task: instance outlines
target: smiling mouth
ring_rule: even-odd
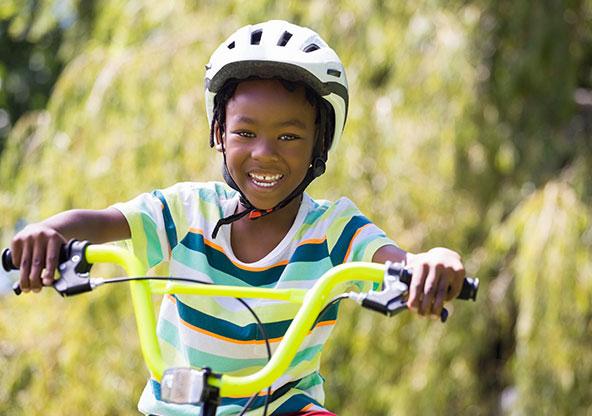
[[[281,179],[283,178],[283,174],[265,175],[258,174],[252,173],[248,174],[252,182],[258,186],[266,188],[270,188],[278,184]]]

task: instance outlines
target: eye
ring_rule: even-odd
[[[255,136],[255,134],[251,132],[243,130],[240,130],[233,133],[241,137],[246,138],[254,138]]]
[[[300,137],[296,135],[290,134],[284,134],[279,137],[280,140],[289,141],[296,140],[300,139]]]

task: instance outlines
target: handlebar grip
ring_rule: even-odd
[[[2,252],[1,258],[2,260],[2,265],[3,269],[7,272],[14,270],[18,270],[18,266],[17,268],[13,263],[12,258],[11,251],[9,248],[5,248]]]
[[[18,270],[18,267],[14,265],[12,258],[11,251],[9,248],[5,248],[2,252],[1,257],[1,261],[3,269],[7,272],[14,270]],[[20,287],[20,283],[18,281],[13,284],[13,290],[16,295],[20,295],[22,292]]]
[[[12,257],[12,253],[10,248],[5,248],[2,252],[1,258],[2,260],[2,266],[4,270],[8,272],[14,270],[19,270],[18,266],[14,265]],[[62,245],[60,249],[59,260],[58,264],[60,264],[68,260],[69,255],[68,254],[68,245]]]
[[[5,248],[2,252],[1,257],[1,261],[3,269],[7,272],[14,270],[20,270],[13,262],[11,248]],[[68,260],[68,253],[67,246],[65,245],[60,248],[59,262],[60,264]],[[21,295],[22,291],[20,287],[20,282],[16,281],[13,286],[13,290],[16,295]]]
[[[465,278],[460,293],[457,297],[457,299],[467,300],[471,300],[476,301],[476,298],[479,286],[479,278]]]

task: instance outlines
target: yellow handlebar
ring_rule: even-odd
[[[302,305],[270,361],[261,370],[246,376],[234,376],[224,375],[220,378],[211,377],[212,384],[220,388],[220,396],[247,396],[262,390],[270,385],[284,373],[294,358],[300,345],[314,323],[317,316],[325,305],[330,301],[329,297],[340,284],[355,280],[363,280],[377,282],[382,282],[385,270],[385,264],[355,262],[338,266],[325,273],[310,290],[300,289],[273,289],[210,285],[195,283],[168,282],[143,280],[130,282],[130,286],[143,357],[154,378],[160,381],[166,368],[157,339],[155,315],[151,299],[151,294],[177,293],[218,296],[277,299]],[[120,247],[108,245],[89,245],[85,253],[88,263],[114,263],[123,267],[128,276],[145,276],[146,271],[139,260],[130,252]]]

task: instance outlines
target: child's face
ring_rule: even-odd
[[[300,86],[291,93],[278,80],[256,80],[243,82],[239,84],[232,98],[228,101],[226,111],[226,127],[221,139],[217,134],[217,149],[221,151],[220,139],[224,140],[228,170],[236,183],[251,203],[258,209],[270,209],[287,197],[303,181],[311,161],[315,138],[315,122],[317,111],[307,100],[304,87]]]

